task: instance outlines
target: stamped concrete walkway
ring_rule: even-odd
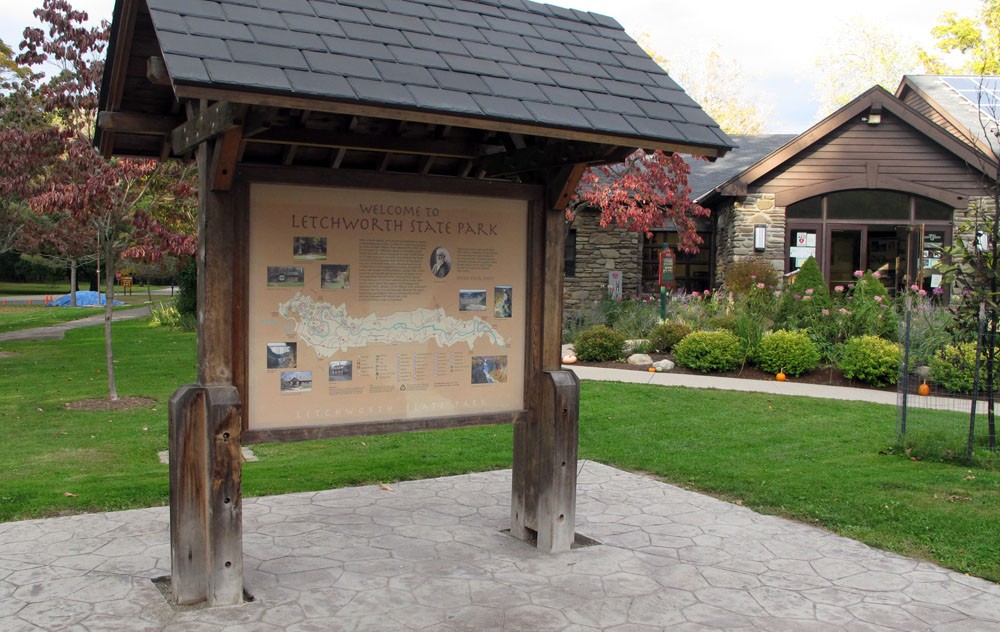
[[[255,600],[231,608],[172,608],[154,580],[169,574],[168,511],[160,508],[0,524],[0,632],[52,630],[292,632],[432,630],[436,631],[749,630],[792,631],[1000,631],[1000,586],[925,563],[885,553],[819,529],[773,517],[593,462],[580,462],[577,531],[601,543],[547,556],[501,532],[509,523],[510,471],[500,471],[401,483],[244,500],[246,587]]]

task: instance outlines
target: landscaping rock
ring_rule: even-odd
[[[668,359],[663,359],[653,363],[653,367],[659,370],[664,371],[669,371],[673,370],[676,366],[674,362]]]
[[[641,366],[652,365],[653,361],[651,357],[647,354],[638,353],[630,355],[627,360],[628,364],[633,365]]]

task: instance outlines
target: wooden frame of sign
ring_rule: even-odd
[[[241,444],[286,441],[506,423],[515,424],[510,534],[550,552],[569,550],[574,541],[579,382],[574,373],[561,370],[562,286],[565,229],[564,204],[583,167],[579,164],[553,173],[544,186],[481,180],[430,178],[414,175],[271,167],[238,167],[228,190],[210,186],[210,166],[223,140],[203,142],[198,149],[200,185],[198,276],[198,384],[181,387],[170,400],[170,489],[173,592],[179,603],[237,604],[243,593],[241,480]],[[254,423],[262,401],[282,393],[255,399],[253,391],[273,376],[252,365],[262,346],[251,337],[254,284],[259,284],[260,262],[251,261],[251,213],[255,185],[299,187],[300,193],[316,189],[438,195],[506,201],[523,208],[523,240],[515,251],[523,254],[524,278],[510,283],[523,289],[520,326],[511,356],[518,361],[502,365],[509,371],[524,370],[517,397],[486,404],[470,412],[452,410],[440,415],[390,414],[369,418],[311,422]],[[460,298],[474,304],[482,299],[473,292]]]

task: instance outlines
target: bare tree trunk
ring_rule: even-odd
[[[114,364],[112,341],[112,322],[114,294],[115,263],[110,240],[105,247],[105,279],[113,282],[106,282],[107,287],[105,313],[105,339],[106,367],[108,379],[109,399],[116,402],[119,398],[117,393]]]
[[[77,262],[75,258],[70,259],[70,274],[71,278],[70,291],[70,303],[72,307],[77,307],[77,296],[76,292],[77,276]]]

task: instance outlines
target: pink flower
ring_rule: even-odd
[[[855,270],[853,274],[853,275],[855,278],[859,278],[863,276],[864,272],[861,270]]]
[[[922,297],[926,297],[927,295],[927,294],[926,290],[921,289],[917,291],[918,295]]]
[[[916,284],[914,284],[910,286],[910,290],[915,292],[919,290],[920,289],[918,285]]]
[[[802,300],[806,301],[811,300],[812,296],[810,295],[805,295]]]
[[[875,295],[874,298],[874,299],[877,303],[881,303],[883,299],[883,297],[879,295]]]
[[[845,291],[845,287],[842,285],[838,285],[833,289],[837,292],[843,292]]]
[[[805,290],[806,295],[811,295],[814,293],[814,289],[813,288],[809,288]]]
[[[710,296],[711,295],[711,291],[707,289],[702,293],[706,296]]]
[[[756,285],[757,288],[759,289],[763,289],[766,287],[764,283],[760,282],[759,281]]]
[[[944,291],[942,286],[937,287],[933,289],[933,294],[937,296],[942,295]]]
[[[881,274],[880,272],[876,271],[874,272],[873,273],[873,277],[876,279],[880,279],[882,275]]]
[[[825,309],[825,308],[821,310],[822,315],[827,316],[831,315],[829,309]]]
[[[776,297],[780,297],[782,293],[780,290],[775,290],[774,292],[774,296]]]

